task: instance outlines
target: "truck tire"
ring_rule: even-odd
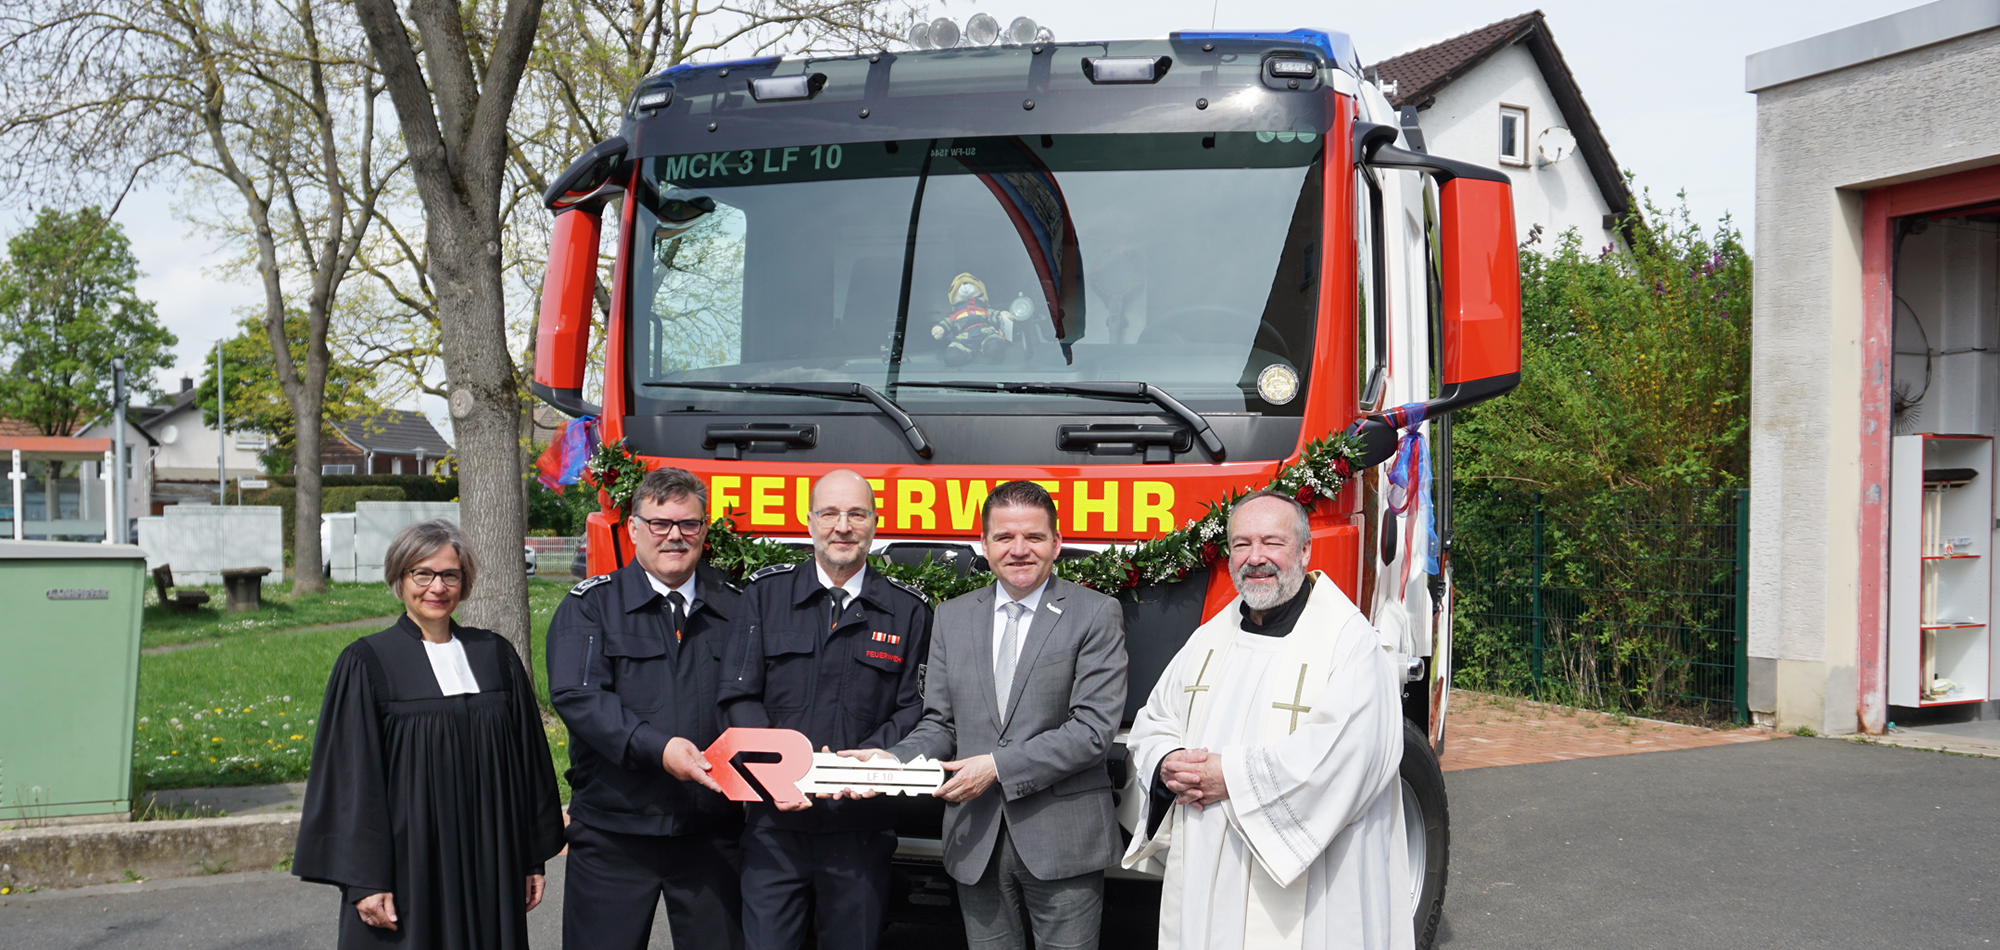
[[[1422,729],[1406,720],[1404,751],[1400,766],[1400,781],[1409,850],[1412,907],[1417,950],[1428,950],[1434,946],[1442,915],[1448,877],[1449,841],[1449,819],[1445,785],[1439,762]]]

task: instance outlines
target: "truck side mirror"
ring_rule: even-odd
[[[1428,418],[1501,395],[1519,384],[1521,367],[1521,308],[1518,249],[1512,214],[1510,178],[1499,170],[1395,147],[1392,143],[1396,131],[1391,127],[1362,123],[1353,131],[1356,153],[1362,163],[1377,167],[1420,171],[1432,176],[1440,185],[1440,258],[1443,282],[1439,397],[1426,404]]]
[[[536,334],[535,363],[529,389],[543,401],[573,417],[601,415],[601,408],[583,400],[582,396],[589,345],[590,312],[594,297],[602,208],[607,199],[623,193],[631,171],[629,142],[621,136],[614,136],[595,145],[567,167],[548,187],[543,203],[556,214]]]
[[[545,207],[558,214],[570,209],[596,210],[608,198],[622,192],[622,181],[626,178],[629,143],[621,136],[614,136],[595,145],[574,161],[551,183],[544,195]]]
[[[555,219],[537,327],[534,369],[530,389],[550,405],[574,417],[601,415],[602,409],[582,400],[589,344],[590,315],[594,300],[602,208],[561,211]]]
[[[1458,176],[1440,183],[1441,268],[1443,273],[1440,395],[1429,411],[1434,414],[1488,399],[1511,390],[1519,383],[1521,368],[1521,303],[1518,250],[1511,204],[1511,186],[1506,182]]]

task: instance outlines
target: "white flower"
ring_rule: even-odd
[[[148,717],[141,716],[139,722],[143,723],[147,723],[151,720]]]
[[[203,719],[203,714],[199,713],[193,714],[193,719],[198,721]]]
[[[177,718],[170,718],[169,722],[171,726],[172,725],[179,725],[181,721]]]

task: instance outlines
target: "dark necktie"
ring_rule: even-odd
[[[672,626],[677,643],[682,641],[686,622],[685,605],[685,598],[678,590],[669,592],[668,597],[670,605]]]
[[[841,621],[845,601],[849,593],[842,588],[829,588],[829,599],[831,604],[830,615],[830,630],[838,627]]]

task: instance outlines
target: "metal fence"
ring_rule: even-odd
[[[1647,716],[1699,723],[1747,722],[1745,655],[1748,490],[1554,492],[1457,492],[1454,497],[1452,559],[1454,584],[1454,685]]]
[[[534,552],[538,575],[545,577],[571,576],[574,558],[583,542],[582,537],[527,537],[524,545]]]

